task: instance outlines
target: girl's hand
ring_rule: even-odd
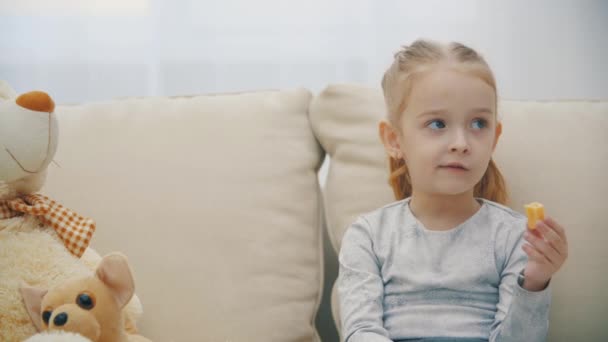
[[[568,245],[565,231],[561,225],[549,217],[545,219],[537,222],[536,229],[532,230],[527,230],[524,234],[524,238],[529,243],[523,244],[523,249],[529,258],[524,271],[524,282],[523,287],[530,291],[539,291],[544,289],[553,275],[559,270],[564,263],[568,255]]]

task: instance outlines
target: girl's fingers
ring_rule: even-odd
[[[530,260],[536,261],[540,263],[548,264],[550,265],[551,264],[549,260],[533,246],[529,244],[524,244],[522,247],[523,249],[529,257]]]
[[[541,234],[539,235],[534,234],[547,241],[549,245],[553,247],[559,254],[564,254],[566,249],[565,243],[557,233],[557,232],[552,229],[542,221],[538,221],[536,228]]]
[[[546,217],[544,221],[544,223],[554,230],[559,236],[563,242],[567,245],[567,239],[565,231],[565,229],[553,219],[550,217]]]
[[[552,265],[557,266],[561,263],[562,258],[557,250],[556,250],[547,242],[543,239],[528,233],[529,234],[525,234],[525,239],[535,248],[537,252],[541,253]]]

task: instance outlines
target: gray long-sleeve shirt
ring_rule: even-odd
[[[338,294],[343,337],[346,342],[366,342],[434,338],[474,338],[498,342],[513,341],[537,342],[546,340],[549,309],[551,298],[549,285],[544,291],[530,292],[518,285],[517,278],[527,262],[527,256],[522,248],[526,222],[525,216],[497,203],[481,199],[481,208],[465,222],[447,231],[432,231],[424,227],[409,210],[409,198],[388,205],[359,217],[347,230],[343,238],[339,258]]]

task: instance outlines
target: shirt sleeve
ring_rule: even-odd
[[[345,342],[390,342],[388,331],[383,326],[383,308],[384,286],[380,271],[380,265],[373,249],[373,242],[367,221],[360,216],[347,230],[343,238],[339,255],[339,273],[337,281],[342,332]]]
[[[523,235],[526,230],[525,220],[520,220],[512,227],[506,227],[508,231],[502,240],[499,236],[496,244],[498,253],[502,253],[503,267],[500,273],[501,279],[499,287],[499,300],[494,322],[491,329],[490,342],[524,341],[535,342],[546,341],[548,330],[548,318],[551,299],[550,284],[542,291],[531,292],[521,287],[517,281],[518,275],[525,267],[528,258],[522,248],[524,242]]]

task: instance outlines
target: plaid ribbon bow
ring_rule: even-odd
[[[56,232],[70,253],[80,258],[88,246],[96,227],[95,222],[91,219],[82,217],[45,196],[36,194],[31,195],[26,195],[15,199],[0,202],[0,219],[5,219],[28,214],[35,216],[44,224],[52,227]]]

